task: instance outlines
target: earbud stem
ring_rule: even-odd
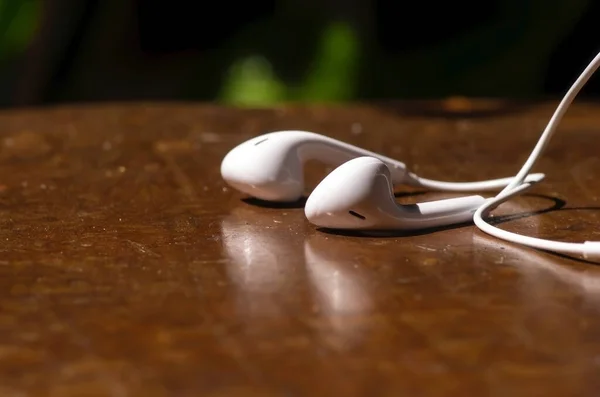
[[[418,209],[419,214],[417,221],[420,229],[421,228],[447,226],[457,224],[472,222],[473,215],[478,208],[485,203],[486,199],[478,195],[462,197],[440,200],[415,204]]]

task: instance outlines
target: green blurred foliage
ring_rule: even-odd
[[[356,94],[356,81],[358,69],[359,45],[358,39],[349,25],[341,22],[335,22],[328,25],[318,43],[317,50],[306,77],[298,84],[284,82],[274,71],[271,62],[262,55],[256,55],[248,56],[234,62],[225,79],[223,89],[218,99],[229,104],[247,106],[271,105],[283,101],[306,101],[333,102],[351,100]]]
[[[30,43],[36,30],[40,14],[41,4],[39,0],[0,0],[0,61],[22,53]]]
[[[569,34],[593,0],[507,0],[500,2],[493,21],[473,27],[458,36],[440,37],[434,44],[393,54],[382,50],[374,39],[374,32],[362,29],[343,19],[337,18],[318,4],[307,3],[300,0],[288,0],[281,3],[275,14],[256,21],[242,28],[219,48],[202,55],[202,61],[193,67],[198,77],[188,78],[180,97],[209,99],[237,106],[268,106],[283,102],[339,102],[377,98],[437,98],[451,95],[524,97],[537,95],[542,91],[548,62],[557,45]],[[0,67],[22,53],[30,43],[40,20],[41,0],[0,0]],[[87,85],[73,77],[75,87]],[[94,62],[81,63],[80,68],[89,68]],[[64,92],[67,85],[64,81],[59,88]],[[412,40],[408,35],[397,40]],[[374,20],[365,24],[372,27]]]
[[[366,98],[397,98],[408,97],[427,98],[453,95],[526,97],[538,95],[543,88],[546,67],[553,50],[569,34],[592,0],[506,0],[501,2],[495,20],[491,23],[476,27],[457,37],[447,38],[441,37],[437,44],[398,54],[387,54],[379,50],[377,45],[358,35],[351,25],[340,22],[321,24],[323,33],[318,39],[318,50],[309,58],[307,75],[300,82],[278,76],[274,71],[286,63],[275,57],[260,53],[235,60],[224,82],[224,88],[218,99],[226,103],[251,106],[268,105],[283,101],[343,101]],[[285,38],[269,35],[267,39],[254,36],[249,29],[243,34],[258,40],[285,40]],[[312,26],[319,25],[319,19],[315,18]]]

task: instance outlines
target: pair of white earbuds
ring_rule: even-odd
[[[305,205],[305,214],[309,222],[322,228],[354,230],[417,230],[472,222],[483,231],[498,238],[536,248],[570,254],[582,254],[588,258],[600,258],[600,242],[567,243],[524,236],[497,228],[484,220],[496,207],[527,190],[545,178],[544,174],[529,174],[574,98],[600,65],[599,53],[578,78],[562,100],[529,157],[516,176],[476,182],[448,182],[425,179],[408,170],[404,163],[319,134],[303,131],[282,131],[265,134],[246,141],[231,150],[224,158],[221,165],[221,175],[230,186],[253,197],[267,201],[288,202],[300,199],[304,191],[303,165],[310,160],[318,160],[337,168],[326,176],[311,193]],[[399,205],[394,199],[394,186],[402,184],[430,189],[457,192],[503,190],[494,197],[486,198],[479,195],[432,201],[409,205]]]
[[[335,229],[374,230],[411,230],[443,226],[471,221],[474,213],[486,200],[481,196],[472,196],[434,201],[412,205],[397,205],[394,196],[394,186],[404,184],[432,189],[459,192],[499,189],[508,185],[512,178],[463,183],[436,181],[422,178],[407,170],[406,165],[398,161],[319,134],[303,131],[280,131],[262,135],[244,142],[230,151],[223,160],[221,166],[222,177],[231,186],[242,192],[263,200],[281,202],[295,201],[301,198],[305,188],[303,170],[306,161],[318,160],[328,165],[338,167],[323,179],[311,193],[305,205],[305,213],[309,222],[320,227]],[[527,179],[532,182],[543,179],[543,174],[534,174]]]

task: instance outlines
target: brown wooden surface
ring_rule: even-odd
[[[388,237],[343,236],[321,232],[306,222],[301,206],[276,209],[258,205],[225,186],[219,175],[220,158],[233,146],[259,133],[284,129],[306,129],[327,134],[403,160],[422,176],[447,180],[473,180],[509,176],[517,171],[554,109],[555,103],[510,106],[500,103],[452,101],[438,104],[408,104],[384,107],[284,108],[265,110],[236,110],[191,104],[120,104],[2,112],[0,116],[0,396],[7,396],[539,396],[597,396],[600,392],[600,269],[596,264],[502,243],[468,226],[415,235]],[[549,176],[529,196],[505,204],[497,214],[512,215],[501,227],[570,242],[599,238],[600,157],[600,106],[579,103],[570,111],[536,170]],[[401,196],[403,203],[446,195],[426,193]],[[309,184],[317,183],[325,168],[309,165]]]

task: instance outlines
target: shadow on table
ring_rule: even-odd
[[[304,196],[298,200],[291,202],[273,202],[259,199],[253,197],[249,197],[241,199],[241,201],[249,205],[263,208],[280,209],[295,209],[304,208],[304,207],[308,198]]]
[[[241,199],[241,201],[247,204],[254,206],[263,208],[278,209],[296,209],[303,208],[306,204],[308,197],[304,196],[297,201],[291,202],[272,202],[251,197]],[[428,193],[432,193],[427,191],[415,191],[413,192],[395,192],[394,194],[396,198],[410,197],[422,195]]]

